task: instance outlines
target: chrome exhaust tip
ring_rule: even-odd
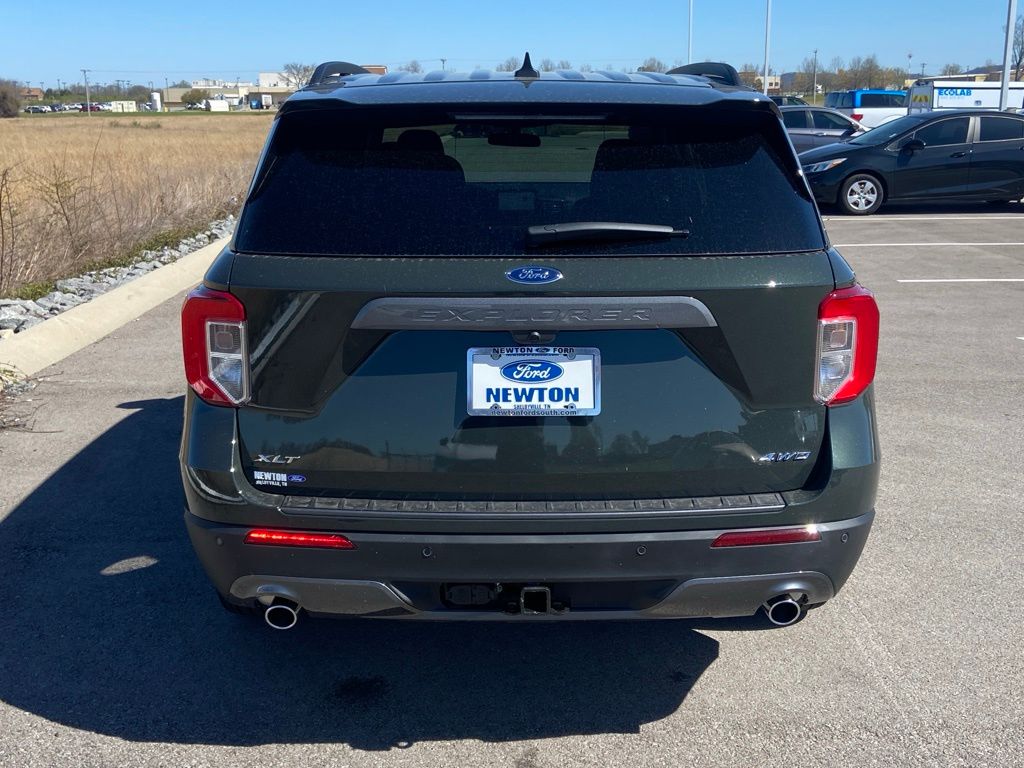
[[[293,628],[297,623],[298,619],[299,607],[294,604],[281,602],[277,602],[267,607],[264,613],[264,618],[267,624],[272,628],[279,630],[287,630]]]
[[[788,626],[799,620],[803,612],[802,606],[788,595],[783,595],[767,602],[762,606],[770,622],[777,626]]]

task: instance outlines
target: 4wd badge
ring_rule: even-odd
[[[757,463],[771,463],[795,461],[802,461],[806,460],[810,457],[811,453],[807,451],[801,451],[799,452],[778,452],[768,453],[763,455],[757,459]]]

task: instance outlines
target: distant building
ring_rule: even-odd
[[[19,90],[19,96],[21,100],[31,101],[33,100],[38,101],[43,99],[44,94],[41,88],[24,87]]]
[[[762,77],[760,72],[746,70],[739,73],[741,81],[746,85],[761,90],[761,83]],[[768,93],[773,94],[779,94],[781,91],[781,79],[779,75],[770,74],[767,79],[768,89]]]
[[[227,81],[220,79],[203,78],[191,81],[192,88],[203,89],[221,89],[225,88],[234,89],[246,87],[253,87],[254,83],[247,81]]]
[[[183,95],[190,90],[199,89],[206,91],[212,101],[225,101],[234,109],[275,109],[301,86],[292,85],[283,72],[259,72],[255,83],[242,81],[235,82],[212,78],[202,78],[191,80],[191,88],[171,87],[164,89],[162,93],[165,108],[172,111],[183,109],[187,106],[183,100]],[[388,68],[384,65],[361,65],[374,74],[387,74]]]
[[[289,83],[288,79],[282,72],[259,72],[257,80],[257,87],[259,90],[270,88],[289,87]]]

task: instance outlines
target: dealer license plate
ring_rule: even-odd
[[[481,347],[468,349],[468,414],[473,415],[502,416],[577,416],[596,415],[600,413],[600,351],[591,347]]]

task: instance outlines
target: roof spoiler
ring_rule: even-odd
[[[744,87],[736,69],[727,63],[715,62],[702,62],[677,67],[667,71],[668,75],[687,75],[704,77],[713,81],[717,84],[738,87]]]
[[[323,63],[317,66],[307,86],[315,86],[321,84],[329,79],[342,77],[357,74],[371,74],[368,70],[358,65],[342,61],[333,61]]]

